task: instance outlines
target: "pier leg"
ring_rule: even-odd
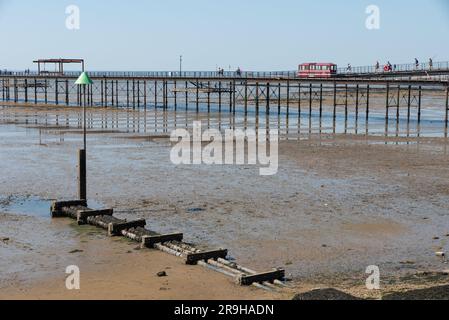
[[[337,85],[335,81],[334,84],[334,89],[333,93],[334,97],[333,102],[333,114],[334,124],[336,120],[336,116],[337,100]]]
[[[400,113],[400,97],[401,89],[400,85],[398,85],[397,98],[397,111],[396,115],[397,119],[396,118],[397,123],[399,123]]]
[[[144,108],[146,111],[147,105],[147,82],[145,79],[144,84]]]
[[[177,111],[177,82],[175,79],[174,84],[174,103],[175,111]]]
[[[349,120],[348,119],[348,84],[346,84],[345,87],[345,121]]]
[[[157,81],[155,81],[154,88],[154,103],[156,109],[157,107]]]
[[[37,80],[38,79],[34,78],[34,103],[37,104]]]
[[[366,122],[367,124],[369,120],[370,104],[370,86],[368,83],[367,87],[366,98]]]
[[[356,87],[356,123],[358,122],[359,114],[359,84],[357,84]]]
[[[256,91],[255,95],[256,109],[256,116],[260,115],[259,114],[259,84],[260,83],[256,82]]]
[[[446,87],[446,129],[448,128],[449,124],[449,85],[447,86]]]
[[[132,107],[134,111],[136,104],[136,103],[135,84],[136,84],[134,79],[133,78],[132,85]]]
[[[219,85],[219,111],[221,114],[222,108],[222,84],[220,80]]]
[[[281,83],[279,83],[278,86],[278,115],[282,114],[281,113]]]
[[[313,85],[311,82],[309,85],[309,118],[313,117],[312,116],[313,100]]]
[[[200,80],[196,79],[196,112],[199,112],[199,81]]]
[[[127,105],[126,103],[127,107],[128,108],[129,108],[130,100],[129,85],[129,80],[127,80]]]
[[[28,101],[28,79],[25,79],[24,82],[24,86],[25,88],[24,87],[25,103],[29,102]]]
[[[421,111],[422,103],[422,86],[419,86],[419,90],[418,107],[418,124],[422,123],[421,122],[421,113],[422,109]]]
[[[244,108],[245,116],[249,115],[248,114],[248,84],[249,83],[245,82],[244,93]]]
[[[322,118],[323,110],[323,85],[321,82],[320,87],[320,100],[319,111],[319,115],[320,119]]]
[[[140,109],[140,82],[138,79],[137,84],[137,108]]]
[[[287,103],[286,101],[287,107],[287,118],[289,114],[290,102],[290,81],[287,81]]]
[[[104,93],[105,84],[103,80],[101,80],[100,87],[101,102],[101,106],[104,107],[105,103],[104,102],[105,91]]]
[[[266,88],[266,114],[269,114],[270,112],[270,83],[267,83]]]
[[[185,85],[185,90],[186,88],[185,97],[185,106],[187,111],[188,107],[188,83],[186,80]]]
[[[65,84],[65,89],[66,93],[65,91],[66,97],[65,97],[66,99],[66,104],[68,107],[70,103],[69,98],[69,83],[68,79],[66,79]]]
[[[210,98],[211,94],[210,89],[210,81],[208,81],[207,102],[208,113],[210,113],[210,106],[211,108]]]
[[[385,119],[387,127],[388,127],[389,117],[389,101],[390,89],[390,85],[391,84],[387,83],[386,90],[386,115]]]
[[[229,114],[232,114],[233,99],[232,84],[233,86],[232,82],[233,81],[229,82],[228,87],[229,85]],[[231,118],[230,119],[231,121]]]
[[[407,109],[407,123],[410,123],[411,111],[411,95],[412,87],[410,84],[408,87],[408,92]]]

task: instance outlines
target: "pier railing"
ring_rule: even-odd
[[[190,79],[195,78],[247,78],[251,79],[264,78],[262,79],[271,78],[293,79],[297,78],[297,71],[244,71],[240,72],[234,71],[226,71],[222,72],[216,71],[125,71],[89,71],[90,76],[95,77],[140,78],[186,78]],[[417,66],[416,64],[392,64],[392,71],[385,71],[382,64],[377,69],[375,65],[369,66],[337,68],[337,75],[344,76],[365,77],[371,77],[393,75],[398,75],[405,74],[409,76],[414,74],[419,75],[427,74],[428,75],[446,71],[449,75],[449,62],[436,62],[432,63],[422,63]],[[24,71],[14,71],[0,70],[0,75],[28,77],[39,76],[57,76],[58,74],[50,72]],[[78,77],[81,72],[70,71],[66,71],[63,76],[70,77]]]

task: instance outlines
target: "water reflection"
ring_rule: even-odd
[[[129,108],[119,109],[112,108],[106,109],[90,109],[87,113],[87,123],[89,131],[118,132],[138,134],[170,134],[172,130],[179,128],[190,128],[194,121],[201,121],[209,129],[243,129],[254,128],[260,130],[278,129],[281,139],[291,140],[298,139],[304,139],[314,135],[344,134],[362,136],[383,136],[387,138],[448,137],[448,131],[444,121],[438,120],[440,115],[433,117],[423,118],[420,123],[406,114],[399,112],[394,120],[389,119],[379,110],[371,110],[369,116],[360,109],[353,113],[346,108],[339,110],[334,117],[333,109],[324,107],[316,111],[311,109],[300,112],[296,109],[284,107],[267,109],[263,112],[260,106],[248,106],[246,112],[242,107],[224,111],[219,106],[215,107],[199,103],[198,108],[165,108],[159,107],[136,109]],[[81,110],[76,108],[66,109],[61,108],[42,111],[31,108],[2,106],[0,110],[0,123],[7,124],[9,123],[49,129],[80,129],[82,124],[82,115]]]

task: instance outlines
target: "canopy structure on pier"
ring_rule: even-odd
[[[82,70],[80,71],[84,72],[84,60],[82,59],[40,59],[32,62],[38,64],[38,75],[45,74],[64,75],[64,65],[67,64],[81,64]],[[45,68],[46,64],[53,64],[55,67],[55,71],[53,72],[46,71]],[[45,70],[42,70],[42,66],[43,68]]]

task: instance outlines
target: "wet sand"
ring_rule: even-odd
[[[384,292],[449,284],[449,279],[443,272],[449,265],[434,255],[436,251],[449,251],[448,195],[449,191],[449,161],[447,140],[440,138],[395,137],[313,134],[281,142],[278,175],[271,177],[258,176],[258,168],[249,166],[173,166],[169,160],[171,144],[165,139],[126,139],[136,135],[165,134],[163,125],[157,133],[89,134],[89,197],[105,206],[117,208],[117,215],[127,218],[146,218],[151,229],[161,232],[184,231],[188,241],[210,248],[225,247],[240,264],[261,271],[284,266],[299,291],[325,286],[338,287],[362,297],[378,297],[379,293],[368,292],[364,287],[366,266],[375,265],[380,267]],[[38,134],[39,130],[13,125],[2,125],[0,129],[2,135],[0,161],[4,173],[0,178],[0,195],[36,196],[45,199],[68,199],[76,196],[76,150],[80,145],[80,135],[67,132],[63,138],[52,132]],[[230,297],[239,298],[238,294],[251,298],[251,293],[231,285]],[[440,275],[417,283],[413,280],[423,273]],[[114,273],[131,269],[126,263],[110,271]],[[103,243],[108,256],[114,256],[115,248]],[[170,291],[152,297],[171,297]],[[86,265],[95,263],[86,257]],[[64,233],[66,228],[60,227],[57,232]],[[210,277],[217,276],[199,269]],[[91,272],[93,280],[99,272]],[[19,262],[10,261],[10,268]],[[15,277],[5,276],[13,282]],[[0,225],[0,235],[5,231]],[[173,263],[183,263],[175,259]]]
[[[120,238],[109,238],[102,232],[92,227],[78,227],[67,219],[50,220],[39,218],[4,214],[0,214],[2,229],[2,237],[8,235],[9,241],[0,241],[0,252],[2,252],[0,282],[0,299],[140,299],[239,299],[246,300],[283,298],[283,294],[274,294],[251,287],[245,288],[238,287],[226,277],[199,267],[185,265],[181,259],[153,250],[137,250],[138,245]],[[65,270],[68,265],[76,265],[80,267],[81,283],[81,290],[68,291],[65,285],[66,277]],[[165,271],[168,277],[157,277],[157,272]]]

